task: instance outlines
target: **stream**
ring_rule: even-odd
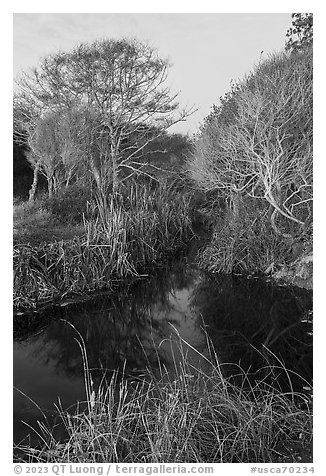
[[[312,293],[308,290],[278,286],[261,279],[227,275],[209,275],[183,260],[158,270],[150,276],[131,283],[115,294],[109,293],[98,295],[86,302],[54,307],[39,313],[14,317],[14,443],[37,443],[39,437],[31,428],[38,428],[37,421],[46,418],[55,423],[55,404],[73,412],[77,402],[85,401],[85,393],[82,355],[77,340],[84,340],[89,365],[95,383],[104,377],[109,379],[116,370],[129,380],[146,375],[148,366],[158,374],[163,365],[173,375],[177,373],[185,353],[191,366],[209,373],[210,352],[214,349],[223,374],[237,382],[240,367],[249,374],[253,381],[268,378],[266,365],[276,365],[272,383],[285,391],[292,389],[304,393],[312,383]]]

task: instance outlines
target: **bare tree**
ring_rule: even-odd
[[[79,143],[94,175],[99,190],[104,193],[110,185],[116,191],[120,180],[122,169],[129,169],[131,174],[145,168],[143,163],[137,162],[140,152],[152,141],[161,135],[172,125],[187,118],[192,111],[178,110],[177,94],[172,94],[166,83],[169,64],[167,60],[160,59],[154,49],[138,42],[123,39],[97,41],[91,44],[82,44],[69,52],[62,52],[46,57],[30,74],[26,74],[18,81],[19,91],[16,96],[16,107],[21,110],[27,110],[31,113],[23,116],[24,125],[30,138],[35,132],[39,119],[50,113],[56,114],[60,111],[81,110],[85,120],[81,129],[84,139]]]
[[[36,191],[39,173],[43,175],[46,179],[48,184],[48,192],[50,197],[62,187],[66,187],[73,182],[82,174],[85,167],[81,144],[81,139],[85,137],[81,134],[83,123],[78,111],[65,109],[52,112],[48,111],[38,118],[34,118],[28,125],[28,134],[24,134],[20,141],[26,141],[29,148],[27,158],[34,171],[34,177],[32,186],[30,192],[30,200],[33,200]]]

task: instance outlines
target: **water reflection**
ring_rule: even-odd
[[[99,381],[105,373],[108,380],[116,368],[130,380],[146,373],[146,366],[158,370],[163,365],[173,373],[177,372],[181,360],[180,345],[186,349],[191,364],[208,372],[207,361],[199,356],[199,352],[207,356],[207,337],[211,339],[225,374],[230,375],[235,372],[235,366],[226,364],[239,364],[246,370],[250,369],[253,374],[265,364],[267,359],[274,360],[272,353],[284,362],[286,366],[310,381],[312,376],[311,325],[307,322],[301,322],[311,308],[312,298],[309,292],[275,287],[260,280],[248,280],[229,276],[211,277],[181,262],[157,272],[152,278],[134,283],[115,296],[104,295],[80,305],[75,305],[49,310],[44,314],[30,317],[28,327],[23,316],[15,318],[14,373],[14,385],[35,401],[42,407],[49,419],[54,412],[53,402],[57,402],[59,396],[64,409],[85,398],[81,352],[76,339],[76,332],[68,323],[72,324],[81,334],[85,342],[89,364],[95,381]],[[14,401],[14,423],[15,441],[19,441],[30,431],[19,422],[23,419],[33,425],[40,416],[38,409],[25,397],[15,390]],[[294,378],[294,384],[302,389],[302,380]],[[191,345],[181,344],[176,334]],[[278,385],[287,385],[280,376]]]
[[[203,315],[208,333],[213,342],[220,361],[224,363],[239,364],[245,371],[249,371],[253,374],[268,364],[278,366],[284,365],[288,370],[293,371],[291,378],[293,384],[298,390],[302,390],[302,378],[298,377],[295,372],[308,381],[312,380],[312,324],[309,317],[312,306],[312,292],[303,289],[275,286],[260,279],[245,279],[235,276],[223,276],[211,277],[207,276],[198,285],[193,296],[193,304]],[[285,390],[289,380],[283,371],[279,371],[280,386]],[[223,365],[223,369],[229,375],[235,372],[234,366]],[[255,378],[263,378],[262,371]]]

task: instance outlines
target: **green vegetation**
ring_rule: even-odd
[[[308,399],[304,394],[285,393],[262,382],[250,384],[250,378],[239,369],[239,373],[242,377],[242,386],[235,386],[232,381],[223,376],[223,367],[219,366],[216,355],[211,351],[209,359],[201,355],[210,368],[205,372],[195,368],[187,361],[186,342],[179,341],[183,356],[180,367],[176,367],[174,377],[162,368],[158,377],[151,370],[143,380],[129,381],[114,374],[109,383],[95,389],[89,369],[84,343],[79,341],[84,357],[84,367],[87,399],[84,406],[78,406],[74,415],[58,409],[58,413],[67,435],[65,441],[55,439],[52,429],[44,421],[36,431],[42,442],[37,448],[20,445],[15,448],[18,460],[43,463],[84,462],[172,463],[192,462],[196,463],[283,462],[312,462],[311,426],[312,416]],[[271,366],[270,373],[275,371]]]

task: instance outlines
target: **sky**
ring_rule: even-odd
[[[284,47],[287,29],[291,26],[291,13],[104,13],[15,13],[13,17],[13,70],[15,78],[23,71],[35,66],[41,58],[60,50],[68,51],[81,42],[91,42],[100,38],[134,38],[148,43],[157,49],[160,57],[169,59],[171,64],[167,84],[173,92],[179,92],[179,106],[198,109],[186,122],[175,125],[172,132],[195,133],[204,117],[208,115],[213,104],[217,104],[220,96],[229,90],[231,81],[241,79],[262,59]]]

